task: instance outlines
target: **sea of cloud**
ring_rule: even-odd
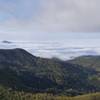
[[[37,42],[21,41],[15,41],[10,43],[6,43],[1,41],[0,44],[0,49],[9,49],[18,48],[22,48],[26,50],[32,54],[36,56],[47,58],[52,58],[54,57],[59,58],[64,60],[68,60],[79,56],[90,55],[100,55],[100,47],[92,47],[76,46],[71,45],[73,46],[66,45],[66,43],[64,42],[52,42],[48,41],[42,42]]]

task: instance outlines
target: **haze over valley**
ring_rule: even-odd
[[[73,43],[70,41],[0,41],[0,49],[9,49],[18,48],[22,48],[26,50],[32,54],[36,56],[47,58],[51,58],[55,57],[63,60],[68,60],[79,56],[92,55],[100,55],[100,47],[95,45],[93,45],[93,43],[86,45],[82,43],[79,43],[79,41]]]

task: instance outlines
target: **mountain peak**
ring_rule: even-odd
[[[0,63],[6,63],[4,64],[8,63],[11,64],[16,64],[20,66],[21,65],[29,66],[27,65],[33,64],[34,60],[36,57],[31,54],[25,50],[20,48],[16,48],[14,49],[0,49]],[[32,66],[33,65],[31,65],[31,66]]]
[[[13,42],[5,40],[1,42],[4,43],[6,43],[9,44]]]
[[[19,53],[23,54],[23,53],[32,55],[30,53],[23,49],[19,48],[15,48],[13,49],[0,49],[0,54],[14,54],[15,56],[16,52],[18,54]]]

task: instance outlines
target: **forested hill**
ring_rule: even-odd
[[[82,65],[73,64],[69,63],[69,62],[51,59],[36,57],[32,55],[26,51],[22,49],[18,49],[18,48],[16,49],[1,49],[0,52],[0,85],[11,89],[15,91],[20,91],[36,93],[45,93],[62,94],[73,95],[84,94],[84,93],[100,91],[100,83],[98,80],[94,80],[94,76],[98,76],[98,72],[93,69],[81,66]]]
[[[78,57],[72,60],[68,61],[69,62],[73,64],[77,64],[82,66],[85,67],[92,68],[96,70],[96,71],[100,71],[100,56],[82,56]]]

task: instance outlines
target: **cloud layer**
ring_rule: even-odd
[[[27,38],[36,37],[41,38],[41,36],[46,37],[55,37],[59,36],[58,39],[63,33],[63,36],[71,34],[71,36],[76,35],[75,37],[79,36],[83,37],[85,36],[86,37],[83,32],[87,33],[88,34],[86,35],[91,37],[91,33],[94,37],[95,34],[100,37],[99,33],[100,31],[100,8],[100,0],[8,0],[0,0],[0,34],[2,33],[2,37],[6,37],[3,34],[4,33],[10,35],[7,37],[11,37],[12,36],[16,38],[17,37],[21,37]],[[68,33],[71,32],[73,33]]]
[[[38,20],[37,18],[39,24],[42,23],[42,25],[40,25],[41,28],[48,31],[55,32],[59,31],[62,32],[100,32],[100,15],[99,10],[100,8],[99,3],[100,5],[100,0],[42,0],[43,7],[41,16],[39,16]]]
[[[29,42],[23,41],[19,42],[15,41],[17,42],[12,41],[11,43],[5,43],[0,41],[0,49],[7,49],[18,48],[22,48],[26,50],[36,56],[47,58],[51,58],[54,57],[59,58],[65,60],[71,59],[79,56],[90,55],[100,55],[100,47],[95,47],[95,44],[91,42],[90,45],[86,44],[87,45],[81,45],[84,43],[79,43],[78,41],[78,46],[72,45],[74,44],[69,45],[69,43],[61,42]],[[87,42],[89,42],[88,40]],[[92,47],[91,45],[92,43]]]

